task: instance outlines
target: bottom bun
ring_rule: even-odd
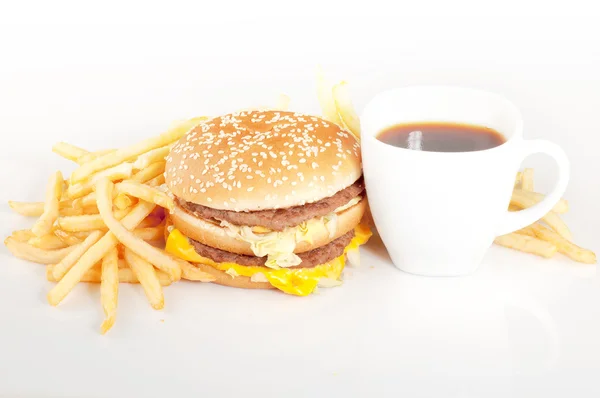
[[[216,280],[212,282],[220,285],[239,288],[250,289],[276,289],[268,282],[253,282],[250,277],[244,276],[238,276],[232,277],[228,274],[209,265],[197,263],[192,263],[193,266],[197,267],[201,270],[214,276]]]

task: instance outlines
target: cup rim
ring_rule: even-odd
[[[522,114],[514,103],[504,96],[495,92],[476,88],[453,85],[408,85],[410,86],[397,87],[385,90],[378,93],[370,99],[361,112],[360,120],[364,120],[365,116],[374,102],[382,96],[410,91],[427,90],[451,90],[459,92],[477,94],[492,97],[506,105],[514,115],[516,120],[514,133],[508,137],[500,132],[507,140],[499,145],[491,148],[474,151],[446,152],[430,151],[417,151],[391,145],[380,141],[376,136],[384,129],[379,129],[373,134],[366,134],[361,130],[361,141],[373,141],[378,145],[396,151],[401,151],[412,154],[417,154],[431,156],[439,155],[443,156],[470,155],[475,155],[500,150],[509,146],[516,140],[522,138],[523,124]]]

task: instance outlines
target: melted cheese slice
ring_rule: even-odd
[[[183,234],[178,229],[173,229],[169,235],[166,244],[166,251],[175,256],[190,262],[206,264],[227,273],[233,277],[238,275],[250,277],[261,273],[267,281],[276,288],[286,293],[301,296],[307,296],[315,290],[321,278],[338,281],[345,265],[345,254],[349,251],[358,250],[359,246],[367,242],[372,234],[369,228],[364,225],[360,225],[355,228],[355,235],[351,241],[344,249],[344,254],[324,264],[309,268],[287,269],[272,269],[260,266],[245,266],[234,263],[217,263],[210,259],[199,255]]]

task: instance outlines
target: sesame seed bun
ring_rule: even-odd
[[[250,256],[254,255],[249,243],[235,238],[227,234],[227,229],[202,218],[198,218],[188,213],[176,204],[174,212],[169,217],[171,223],[186,236],[206,245],[219,249],[231,252]],[[312,242],[300,241],[293,252],[298,253],[309,251],[325,245],[352,230],[356,225],[360,223],[367,206],[367,202],[364,198],[360,202],[338,214],[337,225],[336,231],[331,237],[324,223],[317,224],[311,231]]]
[[[357,181],[362,174],[361,167],[360,146],[354,136],[337,125],[318,117],[283,111],[246,111],[214,118],[199,125],[178,141],[167,156],[165,177],[167,186],[174,195],[186,201],[222,210],[243,211],[284,208],[312,203],[333,195]]]

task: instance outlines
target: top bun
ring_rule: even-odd
[[[362,175],[359,143],[353,135],[335,124],[318,117],[283,111],[245,111],[215,118],[199,124],[175,144],[166,159],[165,179],[168,187],[174,195],[186,201],[221,210],[251,211],[292,207],[318,201],[330,196],[354,183]]]

